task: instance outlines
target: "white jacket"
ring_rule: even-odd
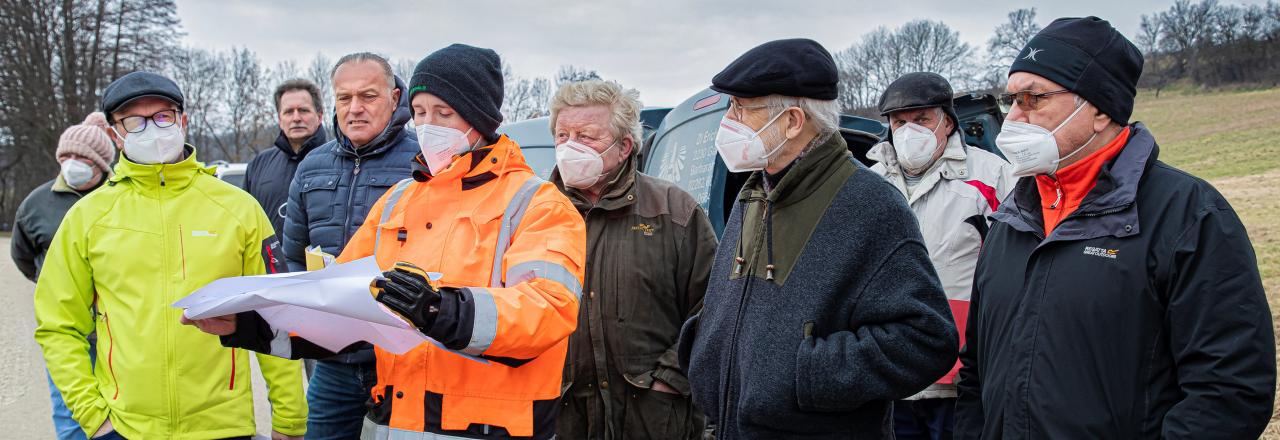
[[[969,147],[963,143],[961,133],[957,131],[948,138],[948,144],[942,155],[908,196],[906,181],[891,144],[884,141],[868,151],[868,158],[878,161],[871,169],[886,178],[906,197],[919,222],[928,251],[948,298],[960,332],[962,345],[972,284],[980,249],[989,224],[988,216],[998,209],[999,204],[1012,190],[1017,178],[1011,177],[1011,166],[998,156],[976,147]],[[937,383],[909,399],[955,397],[954,378],[955,368]]]

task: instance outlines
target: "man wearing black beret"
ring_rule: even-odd
[[[1029,41],[1011,68],[1005,101],[1012,106],[996,143],[1022,178],[997,212],[977,264],[959,382],[955,432],[958,439],[1155,439],[1258,438],[1271,418],[1275,384],[1275,356],[1272,322],[1252,246],[1243,225],[1225,198],[1208,183],[1160,161],[1155,137],[1143,124],[1130,121],[1143,59],[1136,47],[1105,20],[1091,17],[1057,19]]]
[[[959,342],[949,307],[913,214],[896,188],[854,160],[838,131],[837,72],[832,56],[814,40],[794,39],[768,42],[747,52],[713,78],[713,88],[731,99],[714,144],[729,170],[751,173],[734,206],[713,265],[703,311],[685,323],[680,340],[680,362],[688,376],[694,400],[716,426],[717,438],[891,438],[891,401],[911,396],[945,374],[955,362]]]

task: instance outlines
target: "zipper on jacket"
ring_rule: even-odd
[[[361,157],[357,156],[354,160],[354,167],[352,181],[349,189],[348,200],[345,209],[345,213],[346,217],[344,221],[343,236],[341,245],[344,247],[352,234],[350,230],[352,213],[351,212],[352,205],[357,186],[357,181],[360,171]]]
[[[114,342],[114,337],[110,328],[109,315],[104,311],[102,313],[108,339],[109,339],[107,364],[109,372],[115,387],[115,391],[112,400],[118,400],[120,384],[114,372],[113,360]]]
[[[179,232],[179,238],[181,263],[181,267],[183,280],[187,279],[185,259],[185,237],[183,228],[182,224],[178,224]]]
[[[748,268],[745,274],[739,278],[743,283],[732,331],[729,340],[729,353],[727,357],[726,379],[722,390],[721,399],[722,404],[719,410],[720,415],[718,419],[719,423],[726,424],[730,410],[730,403],[736,400],[730,397],[735,370],[736,356],[738,345],[737,340],[747,300],[749,296],[752,270]],[[743,265],[746,256],[742,254],[742,245],[744,238],[746,213],[748,204],[742,200],[742,217],[743,221],[740,227],[738,244],[740,249],[736,260],[740,269]],[[758,255],[758,247],[755,255]],[[765,218],[764,213],[761,220]],[[767,198],[763,201],[767,203]]]
[[[1049,209],[1058,209],[1063,198],[1063,191],[1060,183],[1057,178],[1053,175],[1046,176],[1053,182],[1054,189],[1056,194],[1056,198],[1054,202],[1049,206]]]
[[[236,349],[231,347],[231,371],[229,383],[229,390],[234,390],[236,371]]]

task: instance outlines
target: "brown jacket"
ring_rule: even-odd
[[[700,438],[705,418],[694,408],[689,395],[688,381],[679,369],[676,350],[679,331],[685,320],[700,310],[717,241],[706,214],[690,195],[670,182],[637,172],[634,159],[627,160],[594,207],[583,193],[564,186],[557,169],[550,178],[573,202],[587,223],[587,258],[584,293],[580,306],[578,327],[571,337],[565,372],[563,405],[558,420],[558,437],[569,439]],[[679,396],[650,390],[656,379],[683,393]]]

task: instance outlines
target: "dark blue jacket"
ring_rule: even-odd
[[[956,439],[1257,439],[1271,419],[1276,376],[1272,320],[1251,243],[1245,229],[1227,200],[1207,182],[1160,162],[1155,138],[1140,124],[1134,124],[1124,149],[1104,166],[1079,208],[1045,236],[1040,196],[1034,179],[1023,178],[993,218],[977,267],[960,373],[955,432]]]
[[[362,224],[372,205],[395,183],[410,176],[413,159],[420,151],[415,134],[404,126],[412,119],[405,85],[396,77],[396,85],[401,91],[399,104],[386,128],[368,144],[357,150],[340,130],[335,110],[333,127],[335,138],[307,155],[299,165],[290,188],[283,242],[287,262],[291,271],[305,270],[305,248],[319,244],[325,252],[335,255],[340,254],[348,240]]]

